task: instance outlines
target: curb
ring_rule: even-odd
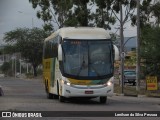
[[[137,97],[141,98],[148,97],[146,95],[138,95]]]
[[[141,95],[131,94],[127,94],[123,93],[125,94],[114,93],[114,96],[123,96],[136,97],[141,98],[148,97],[145,95]]]
[[[115,93],[112,95],[117,96],[124,96],[124,94]]]
[[[117,96],[125,96],[132,97],[145,98],[160,98],[160,96],[151,96],[136,94],[138,95],[134,94],[127,94],[123,93],[125,94],[115,93],[112,95]]]
[[[138,95],[126,94],[123,95],[125,96],[136,97],[138,97]]]

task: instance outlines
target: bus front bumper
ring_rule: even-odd
[[[68,86],[70,85],[66,85],[62,84],[65,85],[61,88],[63,88],[62,91],[62,96],[67,97],[93,97],[108,96],[112,96],[113,94],[113,86],[114,86],[113,84],[109,86],[96,85],[92,86],[78,85],[72,85]]]

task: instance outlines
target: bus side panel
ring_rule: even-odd
[[[59,66],[59,62],[57,58],[55,60],[55,89],[54,89],[56,94],[58,95],[58,90],[57,92],[58,87],[57,89],[57,81],[58,81],[60,86],[58,86],[59,88],[61,86],[60,81],[62,76],[60,70]],[[61,87],[59,90],[59,94],[61,95],[62,91],[61,92]]]
[[[51,72],[51,65],[50,67],[51,63],[51,59],[43,59],[43,76],[44,84],[47,85],[48,89],[48,92],[50,92],[50,84],[51,74],[50,70]]]
[[[51,84],[50,82],[51,89],[51,93],[56,94],[56,79],[55,75],[56,77],[55,72],[55,68],[56,64],[55,66],[56,62],[56,58],[52,58],[51,61],[51,72],[50,70],[51,78]]]

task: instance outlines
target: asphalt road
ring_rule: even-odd
[[[109,119],[128,120],[135,119],[135,120],[139,119],[150,120],[151,118],[151,117],[119,117],[102,117],[103,115],[101,117],[89,117],[89,114],[93,114],[98,116],[100,114],[93,112],[93,113],[90,111],[101,111],[102,113],[110,114],[108,113],[114,114],[125,111],[129,113],[131,112],[129,111],[139,111],[143,112],[152,111],[160,111],[160,98],[137,97],[119,96],[108,97],[108,100],[106,104],[100,104],[98,99],[97,98],[89,100],[77,99],[79,100],[73,100],[69,99],[68,101],[64,103],[60,103],[57,99],[47,99],[42,80],[38,79],[29,80],[25,79],[2,78],[0,78],[0,84],[2,87],[4,94],[4,96],[0,96],[0,111],[49,111],[54,113],[52,114],[56,114],[52,111],[87,111],[86,116],[88,113],[88,117],[64,117],[62,116],[68,113],[66,112],[62,112],[61,116],[55,117],[53,118],[57,120],[70,120],[74,119],[79,120],[104,120]],[[52,118],[47,118],[43,119],[45,118],[32,118],[33,120],[38,119],[37,120],[41,119],[43,120],[54,119]],[[0,118],[0,120],[9,120],[9,118]],[[152,120],[154,119],[158,120],[160,118],[156,117],[152,117],[152,118]],[[21,120],[22,118],[11,118],[16,120],[20,119]],[[23,118],[27,120],[29,118]],[[80,113],[75,113],[78,114]]]

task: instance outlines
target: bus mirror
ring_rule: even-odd
[[[119,58],[119,51],[117,47],[118,46],[113,45],[114,47],[115,57],[114,55],[115,59],[115,60],[119,60],[120,56]]]
[[[61,61],[62,61],[62,48],[61,44],[59,44],[58,49],[58,60]]]

